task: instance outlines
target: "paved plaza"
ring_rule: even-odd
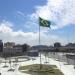
[[[62,73],[63,71],[64,75],[75,75],[75,69],[74,69],[74,65],[73,64],[70,64],[71,62],[69,64],[67,64],[68,62],[67,61],[64,61],[64,59],[62,55],[62,53],[59,54],[55,54],[55,55],[51,53],[49,53],[49,57],[47,57],[47,61],[48,61],[48,63],[45,63],[45,61],[46,59],[45,59],[45,56],[42,54],[42,64],[50,64],[50,65],[56,65],[58,67],[58,69],[60,69]],[[7,61],[6,65],[8,65],[8,67],[5,67],[5,68],[3,66],[5,65],[5,63],[0,63],[0,72],[1,72],[1,75],[29,75],[29,74],[22,73],[18,71],[19,66],[23,66],[24,65],[25,66],[25,65],[30,65],[30,64],[39,64],[40,62],[39,62],[39,57],[35,57],[35,60],[32,59],[31,57],[30,60],[26,60],[25,58],[19,58],[18,60],[20,61],[16,64],[16,62],[11,62],[11,65],[9,65],[9,61],[8,61],[10,58],[6,60]],[[2,62],[6,61],[2,57],[0,60],[2,60]],[[13,71],[8,71],[12,67],[14,70]],[[15,58],[11,58],[11,61],[14,61],[15,60]],[[67,59],[65,58],[65,60]],[[59,58],[56,58],[59,57]],[[59,59],[57,60],[57,59]],[[60,60],[60,59],[62,59]],[[63,60],[61,61],[61,60]],[[60,56],[61,56],[61,57]],[[62,57],[62,58],[61,57]],[[15,64],[16,64],[16,65]]]

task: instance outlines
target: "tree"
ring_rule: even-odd
[[[29,45],[25,44],[23,44],[22,47],[23,52],[27,52],[27,50],[31,47]]]

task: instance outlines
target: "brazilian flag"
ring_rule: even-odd
[[[43,19],[40,17],[39,18],[39,25],[45,27],[50,27],[51,23],[50,21]]]

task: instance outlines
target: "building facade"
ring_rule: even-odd
[[[13,42],[6,42],[8,43],[4,43],[4,48],[13,48],[14,45],[15,47],[15,43]]]
[[[1,39],[0,42],[0,52],[3,52],[3,43]]]
[[[3,53],[5,54],[16,55],[22,53],[22,46],[20,45],[15,45],[15,43],[9,42],[8,42],[4,44]]]

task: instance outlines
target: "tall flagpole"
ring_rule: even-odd
[[[41,45],[41,39],[40,39],[40,34],[42,34],[40,33],[40,25],[45,27],[50,27],[48,26],[49,21],[47,21],[40,18],[39,18],[39,45]],[[40,71],[42,67],[42,60],[41,60],[41,50],[40,50]],[[42,25],[41,25],[42,22]],[[45,25],[45,24],[47,24]],[[47,26],[46,26],[47,25]]]
[[[39,25],[39,45],[41,45],[40,33],[40,22]],[[41,63],[41,50],[40,52],[40,71],[42,66]]]

